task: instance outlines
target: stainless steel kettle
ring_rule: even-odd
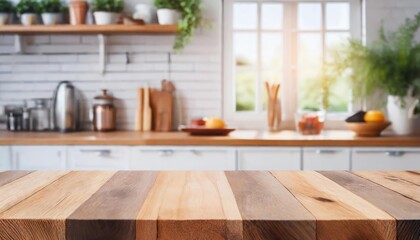
[[[74,86],[68,81],[63,81],[58,84],[53,99],[52,113],[53,117],[53,129],[62,132],[69,132],[77,130],[78,120],[79,116],[78,111],[79,110],[76,90]]]

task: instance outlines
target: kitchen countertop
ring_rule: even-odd
[[[322,135],[314,136],[303,136],[294,131],[283,131],[277,132],[238,130],[225,137],[190,136],[186,133],[180,132],[161,133],[155,132],[144,133],[131,131],[121,131],[105,133],[89,132],[64,133],[46,132],[39,133],[33,132],[0,132],[0,145],[162,145],[185,146],[350,146],[367,147],[371,146],[404,147],[420,147],[420,136],[395,136],[387,135],[380,137],[371,138],[361,137],[356,137],[354,133],[349,131],[325,131]]]
[[[245,172],[183,172],[75,171],[71,172],[59,171],[9,171],[0,173],[0,239],[158,239],[301,239],[420,239],[420,171],[385,172],[381,171],[357,172],[332,171],[328,172],[303,171]]]

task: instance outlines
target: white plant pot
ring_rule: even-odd
[[[23,13],[22,15],[21,13],[20,19],[22,24],[26,26],[32,25],[36,24],[37,20],[36,21],[37,17],[37,14],[33,13]]]
[[[102,12],[98,11],[93,13],[95,19],[95,23],[98,25],[105,25],[116,24],[118,20],[119,16],[119,13],[109,12]]]
[[[62,18],[62,14],[60,13],[42,13],[41,18],[42,16],[42,20],[44,24],[45,25],[55,25],[61,23]]]
[[[171,25],[178,24],[179,20],[181,19],[182,15],[179,11],[171,9],[159,9],[157,10],[158,20],[159,24],[164,25]]]
[[[9,13],[0,13],[0,25],[4,25],[8,24],[9,18]]]
[[[134,12],[133,17],[134,19],[143,20],[146,24],[150,24],[156,21],[156,9],[152,6],[149,4],[137,4],[135,7],[135,14]]]
[[[388,96],[387,110],[389,119],[392,123],[392,127],[395,134],[400,135],[407,135],[414,134],[419,127],[420,121],[420,116],[413,114],[415,106],[417,105],[419,100],[411,97],[405,97],[405,104],[403,108],[399,97],[392,96]]]

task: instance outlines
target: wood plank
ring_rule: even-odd
[[[62,177],[9,209],[0,214],[0,239],[4,238],[23,239],[65,239],[65,219],[105,183],[115,172],[102,172],[98,171],[96,172],[71,172]],[[42,180],[43,176],[38,176],[38,180]]]
[[[354,171],[353,173],[359,176],[381,185],[405,196],[418,202],[420,202],[420,186],[412,182],[405,179],[405,176],[401,175],[397,172],[373,171]]]
[[[0,171],[0,186],[2,186],[22,177],[27,175],[32,172],[30,171]]]
[[[0,213],[6,210],[25,199],[33,194],[37,192],[58,179],[68,173],[64,171],[36,171],[15,180],[11,182],[0,187]]]
[[[283,186],[268,172],[238,172],[225,172],[226,176],[230,184],[243,220],[243,235],[244,239],[295,239],[299,240],[312,239],[316,239],[316,224],[315,219],[287,189]]]
[[[91,197],[84,203],[67,219],[66,228],[67,239],[83,240],[84,239],[106,239],[110,240],[115,239],[135,239],[136,233],[136,217],[148,194],[155,181],[158,174],[157,172],[134,172],[122,171],[117,173],[107,182]]]
[[[320,173],[354,193],[390,214],[392,216],[397,220],[397,239],[420,239],[420,203],[417,202],[403,196],[389,189],[363,178],[347,172],[327,171],[329,172],[320,172]]]
[[[318,173],[305,171],[297,172],[286,172],[274,171],[273,175],[314,215],[317,220],[317,239],[331,239],[332,235],[336,239],[396,239],[396,223],[395,219],[385,212],[363,199]]]
[[[71,33],[78,34],[115,33],[139,34],[141,33],[158,34],[162,34],[177,33],[177,25],[160,25],[156,24],[144,25],[76,25],[68,25],[64,24],[62,25],[34,25],[30,26],[18,25],[4,25],[0,27],[0,33],[5,34],[66,34],[64,33],[71,34]]]
[[[161,172],[157,178],[156,182],[149,194],[137,218],[137,239],[192,239],[210,239],[242,239],[242,224],[240,214],[233,194],[226,177],[223,172],[203,172],[196,171],[192,172]]]

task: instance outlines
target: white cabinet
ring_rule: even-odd
[[[128,170],[128,161],[127,156],[130,148],[123,146],[71,146],[73,147],[68,147],[67,154],[68,169],[71,170]]]
[[[129,159],[129,165],[131,170],[235,170],[235,148],[205,147],[181,147],[159,146],[157,147],[133,147]]]
[[[301,170],[301,148],[298,147],[294,148],[272,147],[267,148],[255,147],[251,147],[247,148],[238,148],[238,170]]]
[[[354,148],[352,151],[352,170],[420,170],[420,148]]]
[[[0,146],[0,170],[11,170],[12,168],[12,161],[10,147],[8,146]]]
[[[350,148],[340,148],[336,147],[332,148],[318,147],[314,148],[310,147],[306,148],[306,146],[303,150],[303,169],[306,170],[350,170]]]
[[[13,169],[20,170],[66,170],[66,153],[66,146],[16,146],[12,148]]]

